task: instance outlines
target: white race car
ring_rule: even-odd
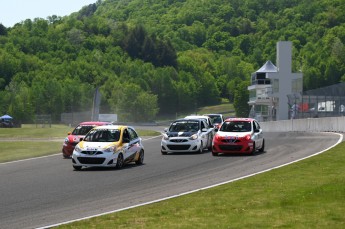
[[[144,149],[141,138],[138,135],[134,128],[127,126],[109,125],[107,126],[100,126],[96,127],[89,132],[81,142],[77,144],[73,152],[72,157],[73,168],[76,170],[80,170],[84,167],[115,167],[119,169],[126,163],[134,162],[139,165],[144,163]]]
[[[178,119],[172,123],[168,129],[166,129],[161,141],[161,153],[164,155],[171,152],[197,152],[202,153],[204,149],[211,149],[212,145],[212,130],[204,120],[200,119]]]

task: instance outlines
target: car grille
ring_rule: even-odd
[[[188,150],[190,147],[190,145],[167,145],[167,147],[171,150]]]
[[[222,139],[221,142],[228,143],[237,143],[242,142],[240,140],[236,139]]]
[[[77,158],[80,163],[83,164],[103,164],[105,160],[105,158],[99,158],[83,157],[79,157]]]
[[[219,145],[219,147],[221,150],[228,151],[241,151],[242,147],[241,145]]]
[[[171,139],[170,142],[180,143],[181,142],[186,142],[189,140],[185,139]]]
[[[103,154],[103,152],[99,151],[83,151],[80,153],[88,155],[96,155]]]

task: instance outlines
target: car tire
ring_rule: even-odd
[[[264,152],[265,148],[265,141],[263,140],[261,148],[260,147],[259,152],[262,152],[260,153]]]
[[[73,165],[74,170],[79,171],[82,169],[82,166],[79,166]]]
[[[167,152],[165,152],[161,150],[161,154],[163,155],[167,155]]]
[[[124,160],[123,155],[124,154],[120,153],[117,158],[116,169],[121,169],[122,168],[124,164]]]
[[[250,151],[250,155],[254,155],[256,151],[256,147],[255,142],[253,144],[253,148],[251,152]]]
[[[203,146],[204,148],[203,143],[201,140],[201,144],[199,150],[197,152],[200,154],[204,153],[203,152]]]
[[[212,149],[212,140],[213,140],[212,136],[210,136],[208,150],[211,151]]]
[[[144,160],[144,150],[141,150],[139,153],[139,157],[137,161],[134,162],[138,165],[142,165]]]
[[[218,153],[217,152],[213,152],[212,150],[212,156],[218,156]]]

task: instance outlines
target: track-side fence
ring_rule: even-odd
[[[317,132],[345,132],[345,115],[340,117],[334,117],[318,118],[296,119],[276,121],[260,122],[262,129],[266,132],[281,132],[294,131]]]

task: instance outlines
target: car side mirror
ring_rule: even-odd
[[[255,129],[254,131],[255,133],[259,133],[260,131],[260,129]]]
[[[219,129],[217,128],[213,129],[216,131],[214,132],[218,132]]]
[[[129,143],[131,141],[127,138],[124,138],[123,141],[123,143]]]
[[[164,128],[164,132],[167,132],[168,130],[168,128]]]
[[[84,139],[85,138],[80,138],[79,141],[83,141]]]

